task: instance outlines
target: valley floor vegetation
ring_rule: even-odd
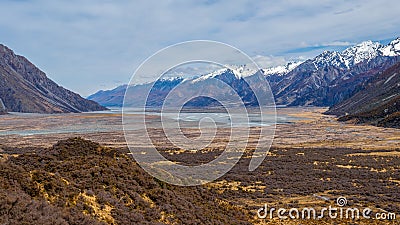
[[[267,158],[257,170],[252,172],[247,171],[251,151],[247,151],[232,171],[216,181],[202,186],[192,187],[180,187],[167,184],[150,176],[138,166],[130,156],[127,148],[112,148],[104,147],[97,143],[80,138],[70,138],[59,142],[48,148],[19,148],[2,146],[0,165],[0,223],[5,224],[277,224],[298,224],[299,221],[261,220],[256,217],[257,209],[266,204],[276,207],[315,207],[334,206],[337,196],[347,196],[348,205],[354,207],[368,207],[377,212],[400,212],[400,150],[359,150],[347,148],[272,148]],[[301,224],[327,224],[352,222],[354,224],[392,224],[397,221],[362,220],[358,221],[336,220],[327,218],[322,220],[304,220]],[[164,153],[173,161],[189,164],[193,157],[189,157],[184,151],[179,154]],[[213,154],[203,154],[196,159],[207,161],[221,153],[216,149]]]

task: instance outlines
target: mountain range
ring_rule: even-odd
[[[341,52],[331,51],[325,51],[314,58],[302,62],[288,63],[287,65],[278,67],[251,71],[246,70],[246,74],[242,74],[243,67],[238,66],[231,69],[223,69],[198,77],[187,79],[180,77],[158,80],[152,89],[152,93],[147,100],[151,105],[155,105],[159,104],[170,90],[182,82],[186,84],[188,89],[206,88],[215,93],[221,90],[212,90],[217,87],[208,86],[204,86],[206,80],[212,78],[224,78],[228,84],[240,91],[237,93],[243,98],[243,94],[251,92],[243,81],[243,77],[258,72],[262,72],[268,81],[275,98],[276,105],[297,106],[332,106],[352,96],[359,86],[369,79],[378,72],[381,72],[400,61],[400,38],[397,38],[387,45],[383,45],[377,42],[367,41],[348,48]],[[127,85],[123,85],[112,90],[100,91],[88,97],[88,99],[96,101],[105,106],[122,106],[124,96]],[[143,88],[148,85],[152,85],[155,83],[148,83],[128,87],[133,90],[130,101],[133,107],[135,104],[134,98],[143,98],[142,93]],[[199,102],[199,107],[204,106],[205,102]],[[253,102],[246,102],[251,105],[257,104]],[[247,101],[251,99],[248,95]],[[203,82],[194,82],[199,80]]]
[[[400,60],[400,47],[399,38],[384,46],[376,42],[368,41],[359,44],[346,49],[342,52],[329,51],[325,51],[319,55],[302,63],[286,74],[268,74],[267,79],[270,83],[277,104],[291,106],[332,106],[342,101],[352,95],[357,87],[359,85],[372,77],[376,72],[385,70]]]
[[[46,74],[24,57],[16,54],[9,48],[0,44],[0,113],[11,112],[38,113],[51,113],[74,112],[80,112],[106,110],[106,108],[93,101],[82,98],[81,96],[58,85],[46,76]]]
[[[58,85],[47,77],[46,74],[22,56],[17,55],[4,45],[0,45],[0,115],[8,111],[48,113],[77,112],[105,110],[107,106],[122,107],[126,90],[129,89],[129,93],[126,97],[126,102],[133,107],[137,106],[146,96],[145,90],[151,88],[150,93],[147,98],[146,106],[153,107],[160,107],[166,98],[175,87],[180,87],[176,95],[172,97],[171,102],[178,103],[186,96],[195,93],[229,98],[229,91],[234,91],[246,106],[254,106],[258,104],[254,93],[250,88],[248,81],[261,74],[265,77],[269,84],[277,105],[294,106],[318,106],[331,107],[327,113],[341,116],[342,121],[356,119],[360,122],[368,122],[384,126],[396,126],[397,121],[399,84],[397,74],[399,69],[400,55],[400,37],[385,45],[370,41],[366,41],[348,48],[341,52],[331,51],[325,51],[313,58],[302,62],[291,62],[284,66],[257,70],[252,70],[243,65],[237,66],[231,65],[208,74],[190,78],[178,77],[163,78],[151,83],[131,85],[123,85],[111,90],[97,92],[86,99]],[[198,97],[185,104],[191,107],[207,107],[220,106],[215,99],[207,97]],[[214,80],[219,80],[228,85],[216,84]]]

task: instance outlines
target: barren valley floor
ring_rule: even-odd
[[[278,109],[278,115],[292,116],[297,119],[290,123],[277,125],[273,143],[266,159],[256,171],[248,172],[248,166],[252,149],[248,150],[236,166],[228,173],[216,181],[197,188],[179,188],[162,184],[161,189],[165,188],[171,191],[189,196],[195,192],[201,194],[200,201],[206,199],[213,202],[212,210],[227,209],[237,211],[237,220],[260,224],[346,224],[351,221],[346,220],[324,218],[319,220],[298,220],[260,219],[256,217],[257,210],[265,204],[277,208],[295,208],[314,207],[318,209],[330,206],[336,206],[336,198],[342,196],[347,198],[349,207],[363,208],[370,207],[374,213],[391,212],[399,215],[395,220],[383,220],[365,219],[352,221],[355,224],[398,224],[400,220],[400,130],[337,122],[335,117],[323,115],[325,108],[282,108]],[[76,136],[99,143],[103,146],[117,149],[125,155],[128,152],[119,114],[82,114],[43,115],[37,116],[5,115],[0,118],[0,163],[9,162],[21,166],[41,188],[36,195],[43,198],[50,204],[64,205],[68,202],[73,205],[70,198],[61,196],[64,191],[71,193],[72,199],[82,199],[84,207],[72,206],[101,222],[122,224],[123,218],[123,207],[112,201],[98,201],[102,189],[116,195],[111,189],[116,188],[111,184],[94,185],[89,195],[88,188],[82,187],[69,172],[61,172],[56,168],[49,168],[49,164],[43,165],[39,159],[32,155],[41,155],[58,142]],[[160,137],[153,143],[160,143],[159,150],[170,160],[188,164],[210,161],[221,153],[224,144],[219,145],[204,152],[197,153],[171,150],[165,142],[161,130],[152,130],[154,137]],[[141,193],[141,199],[164,215],[156,220],[163,223],[185,223],[183,219],[179,220],[180,210],[175,217],[167,213],[156,200],[148,197],[149,193],[145,192]],[[56,189],[43,186],[47,179],[36,179],[34,173],[40,168],[42,176],[58,177],[67,181],[56,184],[61,186]],[[202,208],[208,204],[203,202],[198,208],[201,212],[199,218],[207,215],[208,211]],[[219,137],[223,144],[226,131],[222,131]],[[36,169],[30,165],[30,157],[38,165]],[[140,145],[142,134],[138,133],[136,145]],[[75,182],[75,191],[65,188]],[[82,164],[86,161],[80,161],[83,173],[88,167]],[[225,220],[225,217],[214,217],[212,221]],[[94,158],[86,156],[89,164]],[[144,216],[151,212],[140,211]],[[126,198],[133,199],[128,193]],[[131,115],[133,121],[135,121],[135,115]],[[124,207],[131,207],[127,202]],[[191,201],[182,197],[183,201]],[[186,130],[190,133],[196,131]]]

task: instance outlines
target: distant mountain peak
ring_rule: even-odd
[[[360,43],[350,47],[341,52],[333,51],[325,51],[320,54],[313,59],[313,62],[317,70],[329,66],[333,66],[344,69],[349,69],[355,65],[365,61],[369,61],[379,56],[400,56],[400,38],[397,38],[387,45],[385,46],[378,42],[374,42],[370,40],[366,41]]]
[[[250,64],[252,65],[226,65],[226,67],[234,71],[234,73],[238,74],[238,77],[245,77],[250,76],[255,74],[259,69],[257,66]]]
[[[192,80],[191,82],[194,83],[206,80],[212,78],[216,78],[220,76],[223,76],[235,79],[239,79],[243,77],[242,76],[240,72],[234,69],[226,68],[222,68],[220,69],[205,75],[199,77]]]
[[[157,81],[166,82],[183,82],[181,81],[186,80],[182,77],[176,76],[174,77],[163,77],[157,80]]]
[[[354,46],[348,48],[344,50],[341,54],[342,55],[347,67],[350,67],[366,60],[369,60],[376,57],[381,54],[380,53],[380,49],[384,46],[378,42],[374,42],[369,40],[370,41],[365,41],[358,44]]]
[[[381,49],[382,54],[385,56],[399,56],[400,54],[400,37],[397,38],[389,43],[389,44]]]
[[[333,51],[325,51],[313,59],[313,62],[316,68],[317,69],[322,68],[328,66],[335,66],[340,68],[345,67],[346,67],[346,63],[343,57],[339,52]]]

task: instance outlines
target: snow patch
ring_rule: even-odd
[[[274,74],[280,75],[284,75],[290,72],[298,66],[304,62],[301,61],[299,62],[290,62],[284,66],[280,66],[264,69],[262,71],[265,76],[271,75]]]
[[[200,77],[195,79],[190,82],[193,83],[194,83],[206,80],[212,78],[216,77],[218,75],[222,74],[226,72],[231,69],[226,68],[222,68],[222,69],[217,70],[208,74],[201,76]]]
[[[387,79],[384,83],[384,84],[388,83],[391,79],[397,75],[397,73],[394,74]]]
[[[348,68],[361,62],[372,59],[376,57],[380,54],[380,49],[384,48],[383,47],[379,42],[366,41],[351,47],[350,47],[344,50],[341,55],[342,55],[346,65]]]
[[[391,57],[395,56],[399,56],[400,54],[400,38],[397,38],[391,42],[386,46],[381,49],[382,55],[385,56],[391,56]]]

